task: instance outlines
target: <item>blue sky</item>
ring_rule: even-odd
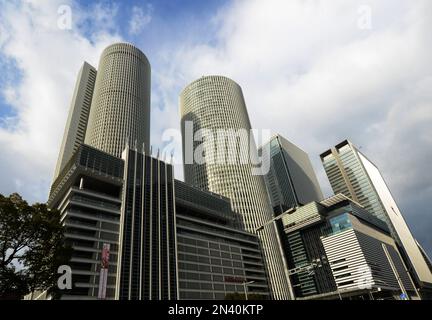
[[[179,129],[178,96],[183,87],[198,77],[208,74],[221,74],[232,78],[242,86],[252,124],[257,129],[268,129],[279,133],[308,152],[325,195],[330,196],[331,190],[319,160],[319,153],[347,138],[353,141],[381,170],[416,237],[432,254],[432,213],[430,207],[432,196],[432,172],[430,162],[432,155],[432,64],[432,42],[430,37],[432,2],[427,0],[385,0],[375,1],[353,0],[312,1],[286,0],[211,0],[116,1],[34,0],[22,1],[0,0],[0,193],[7,194],[17,191],[31,202],[46,200],[78,69],[85,59],[96,67],[103,48],[115,41],[127,41],[135,44],[147,55],[152,67],[152,103],[151,140],[155,147],[164,147],[163,134],[166,129]],[[60,5],[69,5],[72,13],[72,28],[64,30],[58,27]],[[176,176],[182,178],[182,167],[176,167]],[[181,148],[176,144],[175,155],[180,158]]]

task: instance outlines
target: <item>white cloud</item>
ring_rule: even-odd
[[[145,10],[143,7],[135,6],[132,7],[132,14],[131,19],[129,22],[129,33],[133,35],[135,35],[141,32],[146,25],[150,23],[152,19],[153,7],[151,4],[147,4]]]
[[[157,51],[153,60],[152,125],[152,144],[162,147],[161,134],[165,128],[179,128],[178,94],[188,83],[205,74],[221,74],[231,77],[242,86],[253,127],[278,131],[308,152],[327,196],[331,191],[318,157],[321,152],[345,138],[350,138],[380,168],[409,221],[420,219],[413,207],[425,211],[432,196],[432,171],[428,162],[432,157],[432,66],[430,62],[432,43],[430,39],[432,2],[428,0],[330,1],[243,0],[226,4],[207,24],[191,21],[169,39],[160,38],[162,51]],[[20,4],[3,3],[0,15],[0,52],[15,63],[22,72],[21,82],[1,89],[13,106],[16,117],[0,127],[0,189],[3,194],[17,190],[30,199],[43,200],[47,192],[57,154],[77,71],[84,59],[96,66],[101,50],[108,44],[119,39],[112,17],[118,10],[118,6],[91,6],[87,13],[69,1],[30,1]],[[152,19],[153,7],[134,8],[128,28],[131,35],[139,34]],[[73,9],[74,27],[69,32],[56,28],[57,10],[59,4],[70,4]],[[359,8],[366,4],[371,6],[372,30],[358,29]],[[217,29],[214,42],[201,42],[203,32]],[[176,176],[182,177],[181,168],[176,168]],[[181,153],[180,145],[175,152],[177,156]]]
[[[430,35],[432,3],[426,0],[370,1],[372,30],[358,28],[359,10],[365,1],[323,1],[245,0],[236,2],[222,9],[213,20],[219,27],[216,44],[193,42],[176,44],[176,53],[169,55],[171,61],[162,74],[178,85],[166,84],[166,90],[175,95],[190,82],[204,74],[221,74],[231,77],[242,86],[252,124],[256,128],[269,128],[282,134],[309,153],[326,195],[330,195],[331,191],[318,157],[320,153],[346,138],[350,139],[379,166],[409,221],[419,216],[409,205],[419,201],[425,207],[432,197],[430,182],[432,178],[429,162],[432,156],[432,100],[431,87],[432,67],[430,63],[432,44]],[[178,111],[169,98],[166,104],[170,109],[166,113]]]
[[[101,51],[109,44],[120,39],[118,35],[111,35],[104,27],[104,22],[108,17],[105,12],[102,18],[99,10],[93,15],[89,12],[83,13],[72,1],[28,1],[20,3],[3,2],[0,14],[0,30],[8,30],[7,35],[2,36],[0,44],[1,57],[5,64],[15,64],[21,76],[19,80],[3,84],[2,93],[13,109],[14,117],[1,124],[0,131],[0,177],[0,188],[2,193],[19,191],[30,201],[42,201],[46,198],[60,143],[77,73],[84,59],[96,66]],[[57,26],[58,12],[59,5],[71,5],[73,24],[71,30],[62,30]],[[85,23],[84,17],[93,18],[92,25],[101,23],[89,39],[82,34],[86,30],[80,27]],[[93,19],[99,15],[102,19]]]
[[[285,1],[281,0],[261,1],[236,1],[219,13],[216,19],[220,26],[217,45],[191,43],[184,45],[172,61],[165,77],[184,85],[204,74],[223,74],[231,77],[242,86],[253,125],[259,128],[273,128],[302,146],[314,157],[326,148],[348,136],[371,151],[381,148],[391,149],[394,145],[390,143],[383,145],[385,139],[371,139],[377,127],[386,134],[393,131],[403,132],[406,116],[394,111],[403,101],[409,99],[411,104],[408,110],[420,111],[416,100],[418,88],[431,74],[429,59],[431,47],[427,32],[429,1],[398,1],[398,10],[390,10],[395,1],[380,1],[372,6],[372,30],[360,30],[356,24],[359,17],[358,9],[364,1],[331,1]],[[423,102],[423,112],[431,115],[427,98]],[[386,120],[392,113],[399,125],[395,126]],[[179,88],[167,84],[167,90]]]

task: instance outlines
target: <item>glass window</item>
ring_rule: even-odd
[[[206,265],[199,265],[199,271],[207,272],[211,272],[210,270],[210,266]]]
[[[219,291],[223,291],[224,289],[224,285],[222,284],[214,284],[214,290]]]
[[[210,243],[210,248],[216,249],[220,249],[219,248],[218,244],[214,243]]]
[[[222,268],[220,267],[212,267],[212,272],[215,273],[221,273],[222,272]]]
[[[211,250],[210,251],[210,255],[214,257],[219,257],[220,255],[219,251]]]
[[[330,223],[332,231],[332,233],[337,233],[353,227],[352,226],[351,221],[350,221],[348,213],[344,213],[342,214],[337,216],[330,219]]]
[[[234,292],[235,290],[235,286],[233,285],[226,285],[225,287],[226,291]]]
[[[223,282],[223,277],[219,275],[213,275],[212,277],[214,282]]]

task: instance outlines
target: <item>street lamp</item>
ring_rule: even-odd
[[[247,288],[247,284],[248,285],[255,283],[255,281],[251,281],[247,282],[243,282],[245,296],[245,300],[248,300]]]

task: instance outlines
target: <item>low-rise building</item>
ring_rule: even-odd
[[[175,187],[177,228],[179,285],[180,299],[224,299],[227,294],[233,293],[261,295],[264,299],[269,297],[269,293],[262,254],[257,236],[237,228],[235,214],[231,209],[230,199],[216,194],[193,187],[176,180]]]
[[[297,298],[304,299],[342,299],[346,298],[355,299],[418,299],[418,294],[405,264],[386,224],[372,215],[361,206],[340,193],[319,203],[313,202],[298,208],[294,213],[283,216],[282,220],[290,249],[288,260],[293,285]]]

